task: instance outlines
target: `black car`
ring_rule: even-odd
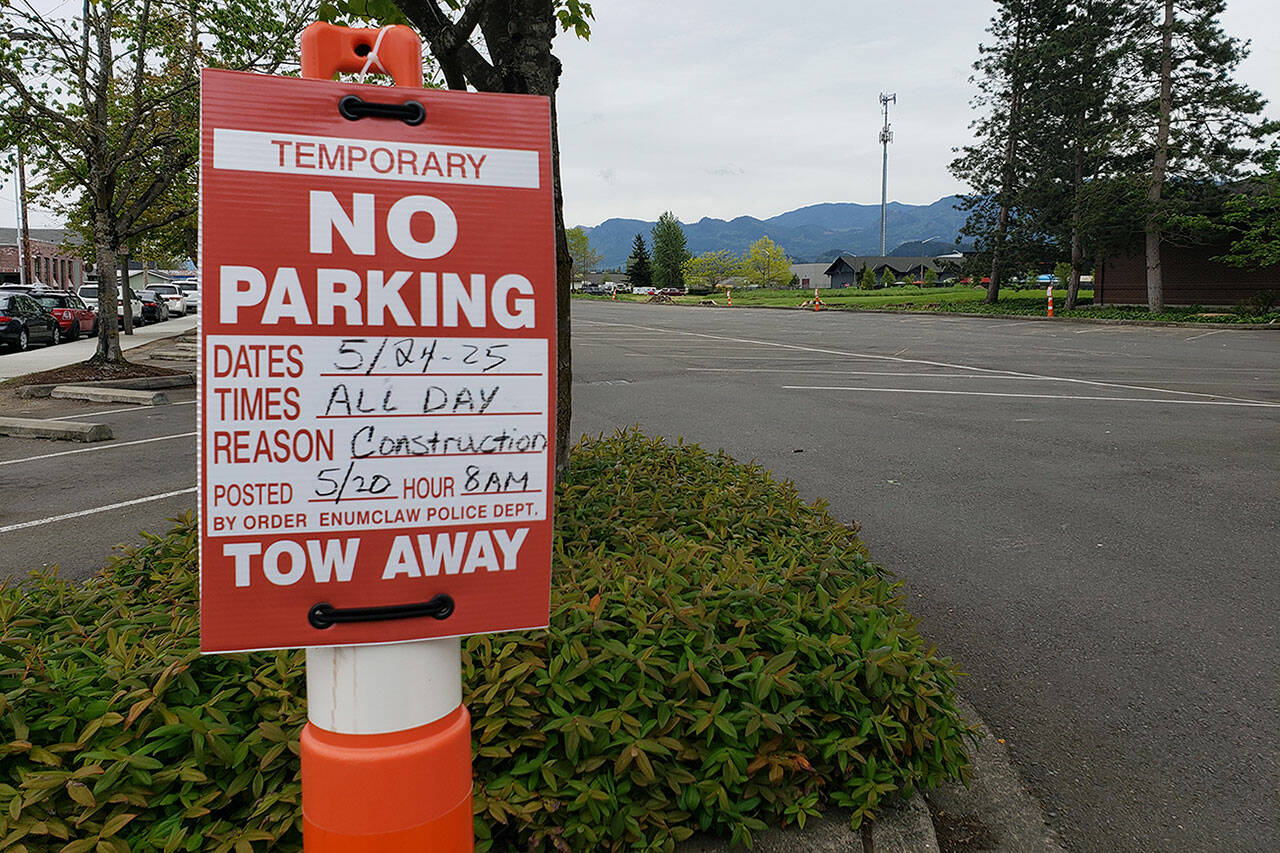
[[[149,290],[137,290],[132,293],[142,303],[142,311],[141,320],[145,323],[154,323],[169,319],[169,311],[164,299],[156,292]]]
[[[13,290],[0,290],[0,345],[9,345],[20,351],[26,351],[31,343],[40,342],[55,345],[62,341],[59,320],[25,292]]]

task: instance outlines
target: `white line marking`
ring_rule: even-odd
[[[1061,395],[921,389],[856,387],[838,386],[809,386],[783,385],[784,390],[812,390],[950,395],[1068,400],[1135,402],[1193,405],[1280,408],[1280,403],[1215,400],[1197,400],[1069,395]]]
[[[192,493],[196,492],[196,486],[185,489],[159,494],[61,515],[0,527],[0,534],[18,530],[57,522],[155,501]]]
[[[1190,341],[1221,333],[1228,330],[1218,329],[1189,337],[1184,340]]]
[[[165,406],[133,406],[124,408],[83,413],[49,418],[49,420],[71,420],[79,418],[84,418],[95,417],[101,415],[128,412],[151,411]],[[171,406],[190,405],[195,405],[195,400],[189,401],[180,401],[167,404]]]
[[[192,431],[184,433],[118,443],[107,444],[79,449],[39,455],[4,461],[0,461],[0,466],[83,453],[92,452],[173,439],[193,436],[197,433]]]
[[[1178,394],[1266,406],[1280,405],[1272,401],[1265,401],[1188,391],[1101,381],[1054,376],[980,367],[954,363],[861,353],[750,339],[726,337],[694,332],[681,331],[681,334],[703,338],[753,344],[790,350],[836,356],[923,365],[935,367],[966,370],[988,374],[1050,379],[1062,382],[1135,391]],[[675,331],[631,324],[613,323],[608,325],[657,331]],[[712,356],[703,356],[700,358],[715,358]]]
[[[900,378],[940,378],[1015,381],[1055,381],[1050,377],[992,376],[958,373],[909,372],[840,370],[794,369],[748,368],[710,368],[688,367],[685,371],[698,372],[748,373],[768,373],[836,375],[885,376]]]

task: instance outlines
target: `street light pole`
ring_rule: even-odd
[[[892,134],[888,118],[888,103],[896,103],[896,93],[885,94],[881,93],[879,97],[883,109],[884,123],[879,137],[883,150],[881,219],[879,254],[883,259],[886,252],[887,200],[887,147],[892,138]]]

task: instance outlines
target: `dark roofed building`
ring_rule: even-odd
[[[938,273],[942,268],[937,259],[928,257],[860,256],[842,254],[826,268],[826,273],[831,279],[831,287],[844,287],[857,286],[865,268],[870,267],[879,280],[887,267],[896,276],[907,275],[915,279],[922,278],[926,270],[931,269]]]

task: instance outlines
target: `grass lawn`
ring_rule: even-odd
[[[997,305],[985,305],[985,288],[968,285],[929,288],[912,285],[904,285],[867,291],[854,288],[822,289],[819,296],[825,307],[839,310],[890,309],[1026,316],[1042,316],[1046,314],[1047,296],[1045,289],[1003,290]],[[1173,306],[1158,314],[1149,313],[1144,306],[1092,306],[1093,290],[1084,288],[1079,291],[1079,307],[1070,312],[1063,309],[1066,293],[1065,288],[1055,288],[1055,317],[1141,320],[1175,322],[1203,322],[1249,324],[1280,324],[1280,310],[1254,314],[1226,308],[1206,308],[1199,306]],[[737,289],[732,294],[734,307],[797,307],[813,299],[813,290],[795,290]],[[727,299],[722,291],[713,295],[674,297],[675,304],[696,305],[709,300],[723,306]],[[651,297],[619,293],[616,301],[647,302]],[[608,296],[592,297],[575,295],[575,298],[609,300]]]

